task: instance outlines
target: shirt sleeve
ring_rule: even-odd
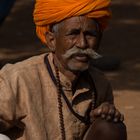
[[[5,80],[0,74],[0,132],[3,132],[7,130],[13,126],[15,118],[16,103],[15,96],[12,91],[11,86],[8,82],[8,80]]]

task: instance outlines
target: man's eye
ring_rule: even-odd
[[[80,31],[79,30],[75,30],[70,32],[66,35],[79,35],[80,33]]]
[[[90,36],[98,37],[97,36],[97,31],[92,31],[90,32],[86,32],[85,35]]]

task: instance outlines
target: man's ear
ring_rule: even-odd
[[[48,48],[53,52],[55,51],[56,47],[55,37],[54,33],[53,33],[49,31],[49,32],[46,33],[46,40]]]

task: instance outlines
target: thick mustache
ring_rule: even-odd
[[[93,59],[97,59],[103,57],[92,49],[90,48],[85,49],[81,49],[76,47],[74,47],[70,49],[62,56],[67,59],[73,57],[71,56],[80,55],[86,55],[91,58]]]

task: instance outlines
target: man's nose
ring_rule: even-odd
[[[84,34],[80,34],[79,37],[78,43],[78,47],[84,49],[88,47],[88,43],[86,37],[85,38]]]

